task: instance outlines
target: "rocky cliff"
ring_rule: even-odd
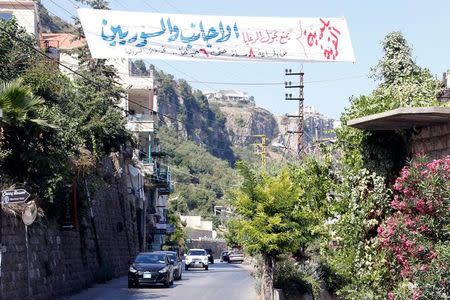
[[[243,147],[256,142],[260,142],[260,139],[254,135],[266,135],[268,141],[273,140],[279,133],[276,120],[272,113],[262,108],[254,106],[220,106],[219,108],[221,113],[225,116],[226,120],[225,124],[228,132],[228,137],[231,143],[235,146],[239,146]]]
[[[233,164],[236,158],[232,148],[236,147],[245,148],[255,143],[261,143],[261,138],[256,135],[265,135],[270,149],[278,148],[279,152],[289,149],[293,154],[296,150],[297,137],[287,132],[296,130],[296,120],[285,116],[275,116],[267,110],[255,105],[253,98],[245,100],[230,100],[207,98],[200,90],[194,90],[183,80],[174,80],[173,76],[166,74],[161,71],[154,71],[157,87],[159,112],[165,116],[160,116],[161,123],[174,128],[183,136],[199,145],[204,146],[212,155],[226,160]],[[312,145],[316,139],[320,141],[332,139],[334,135],[334,120],[326,117],[317,112],[312,107],[305,107],[305,128],[304,140],[307,151],[312,149]]]
[[[154,71],[158,97],[158,106],[160,119],[160,123],[176,129],[182,135],[186,138],[193,141],[197,144],[205,147],[209,152],[215,156],[227,160],[231,165],[236,160],[232,149],[232,145],[225,124],[226,120],[220,111],[211,107],[202,92],[198,90],[194,90],[183,80],[174,80],[172,75],[166,74],[161,71]]]

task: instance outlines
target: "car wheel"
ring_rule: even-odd
[[[205,270],[208,270],[209,266],[207,264],[205,267]]]
[[[188,266],[185,266],[185,271],[188,271]]]
[[[135,286],[133,282],[129,281],[128,282],[128,288],[134,288]]]

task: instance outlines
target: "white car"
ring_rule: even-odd
[[[190,249],[186,255],[185,262],[185,268],[186,272],[189,268],[203,268],[208,271],[208,259],[207,252],[203,249]]]

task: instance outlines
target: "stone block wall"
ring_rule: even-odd
[[[30,278],[32,299],[55,299],[61,296],[71,294],[90,286],[99,278],[120,276],[127,273],[129,260],[138,253],[138,239],[136,223],[136,211],[134,198],[129,196],[126,186],[126,173],[116,178],[111,173],[114,168],[111,158],[102,162],[107,185],[100,185],[91,196],[93,201],[94,222],[98,240],[98,247],[96,246],[93,222],[85,211],[78,228],[70,230],[63,230],[57,220],[40,217],[28,228],[29,246],[29,271],[27,271],[27,255],[25,239],[25,228],[20,217],[3,214],[1,224],[2,243],[6,246],[6,252],[2,252],[2,261],[0,283],[0,300],[27,299],[28,292],[27,283],[29,274]]]
[[[450,121],[449,123],[438,125],[421,128],[418,134],[414,135],[412,140],[411,147],[411,154],[419,153],[423,153],[427,155],[430,159],[434,159],[441,158],[445,156],[450,155]]]
[[[219,259],[221,254],[221,252],[229,250],[228,249],[225,241],[219,240],[192,240],[188,242],[187,241],[186,245],[188,249],[210,249],[212,250],[214,259]]]

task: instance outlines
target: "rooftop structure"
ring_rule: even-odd
[[[411,107],[409,108],[400,108],[355,119],[347,121],[349,126],[366,130],[388,130],[405,129],[415,127],[422,127],[442,124],[450,122],[450,107]]]

